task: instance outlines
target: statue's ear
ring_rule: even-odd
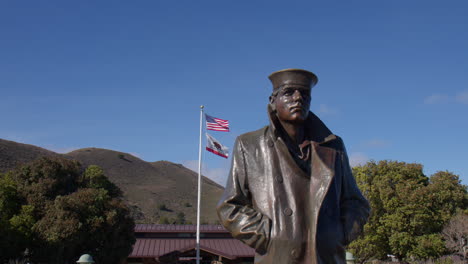
[[[275,101],[276,97],[272,95],[269,97],[269,102],[271,109],[275,111],[276,110]]]

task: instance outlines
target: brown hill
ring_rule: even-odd
[[[157,223],[162,216],[170,219],[175,219],[184,213],[186,221],[196,223],[197,191],[197,174],[181,165],[167,161],[147,162],[126,153],[106,149],[92,148],[79,149],[63,155],[31,145],[17,143],[0,139],[0,171],[2,172],[13,169],[19,164],[30,161],[43,156],[59,156],[77,160],[85,166],[96,165],[102,167],[107,177],[123,191],[125,200],[132,210],[136,221],[140,223]],[[202,185],[202,196],[201,223],[217,223],[217,217],[214,209],[217,201],[223,191],[223,187],[203,176]]]
[[[32,145],[27,144],[19,143],[12,141],[0,139],[0,172],[4,172],[16,168],[18,165],[32,161],[40,157],[49,156],[59,156],[60,154]]]
[[[177,214],[184,213],[186,220],[195,223],[196,219],[197,187],[197,174],[179,164],[175,164],[167,161],[147,162],[140,159],[129,154],[105,149],[91,148],[76,150],[66,154],[68,156],[79,161],[86,166],[91,165],[97,165],[103,168],[110,180],[120,187],[129,203],[129,205],[136,206],[141,210],[143,217],[135,217],[142,222],[154,222],[163,216],[170,218],[176,218]],[[214,223],[218,220],[214,208],[224,188],[203,176],[202,185],[203,192],[202,199],[202,222]]]

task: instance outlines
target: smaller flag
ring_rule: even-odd
[[[205,113],[207,130],[229,132],[229,121],[213,117],[206,114]]]
[[[227,158],[228,158],[228,148],[219,143],[217,140],[207,133],[206,132],[207,142],[206,150],[222,157]]]

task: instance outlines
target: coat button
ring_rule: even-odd
[[[285,208],[283,212],[285,215],[290,216],[294,213],[293,212],[292,209],[288,208]]]
[[[268,139],[267,143],[269,147],[273,147],[274,145],[273,141],[270,139]]]
[[[281,176],[277,176],[276,179],[277,182],[282,183],[283,182],[283,178]]]
[[[296,248],[292,250],[291,251],[291,257],[295,259],[301,258],[300,257],[300,249]]]

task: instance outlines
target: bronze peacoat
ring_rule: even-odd
[[[269,106],[270,125],[259,130],[241,135],[237,138],[233,152],[232,166],[225,191],[217,206],[218,215],[222,223],[232,234],[235,238],[239,239],[256,250],[255,263],[263,264],[272,263],[278,264],[297,263],[311,264],[320,263],[345,263],[345,246],[359,234],[368,217],[370,208],[368,203],[359,190],[353,177],[344,145],[341,139],[330,131],[317,116],[310,112],[306,124],[307,137],[311,140],[311,172],[309,176],[296,163],[290,153],[278,129],[279,124]]]

